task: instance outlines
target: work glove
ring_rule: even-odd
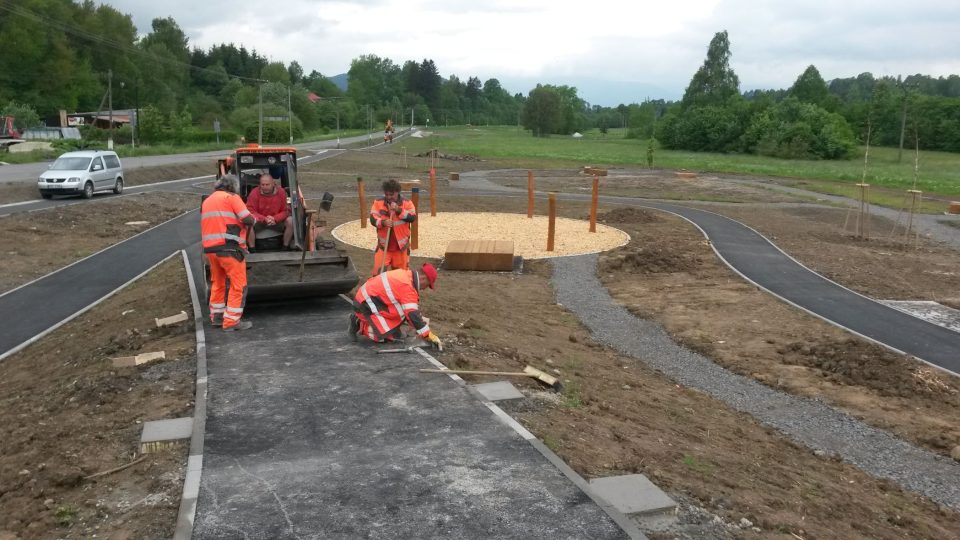
[[[443,350],[443,346],[442,342],[438,336],[431,331],[426,337],[426,340],[431,343],[433,347],[442,352]]]

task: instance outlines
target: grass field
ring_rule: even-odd
[[[424,140],[446,153],[477,155],[484,158],[535,159],[552,160],[564,165],[578,166],[587,164],[599,166],[646,166],[647,140],[623,139],[620,133],[611,133],[605,138],[595,131],[589,132],[579,140],[565,135],[534,139],[528,132],[512,127],[458,127],[433,129],[435,135]],[[811,187],[824,192],[848,195],[847,185],[860,182],[863,172],[863,151],[861,147],[858,158],[845,161],[807,160],[787,160],[753,155],[702,153],[656,149],[653,165],[658,168],[681,168],[703,172],[746,174],[760,176],[822,180]],[[921,151],[917,188],[926,194],[953,197],[960,197],[960,154]],[[901,190],[912,189],[914,174],[914,152],[905,150],[902,163],[897,163],[897,148],[871,148],[866,181],[873,186]],[[830,184],[836,184],[836,189],[827,190]]]

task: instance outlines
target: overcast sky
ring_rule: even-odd
[[[147,33],[153,18],[172,16],[189,37],[191,45],[206,48],[221,41],[241,44],[277,61],[298,61],[307,73],[315,69],[329,76],[348,71],[350,60],[362,54],[375,54],[401,64],[407,59],[433,58],[443,76],[498,78],[508,91],[526,93],[538,82],[576,85],[584,99],[598,105],[638,102],[646,98],[678,99],[705,56],[708,43],[716,31],[729,31],[733,67],[741,80],[741,90],[789,87],[808,64],[815,64],[825,79],[854,76],[867,70],[877,76],[920,73],[939,76],[960,73],[960,0],[913,0],[905,3],[886,0],[581,0],[402,0],[112,0],[105,2],[132,16],[140,33]]]

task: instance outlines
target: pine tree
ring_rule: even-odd
[[[739,81],[737,76],[729,65],[731,54],[727,30],[715,34],[710,43],[705,61],[693,77],[685,92],[682,102],[683,107],[714,105],[724,105],[731,97],[739,95]]]

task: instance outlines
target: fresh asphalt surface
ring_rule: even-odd
[[[704,231],[718,253],[737,271],[768,291],[817,316],[844,327],[860,335],[960,375],[960,334],[879,303],[839,285],[807,269],[783,252],[754,230],[732,219],[710,212],[677,205],[660,203],[642,203],[648,206],[677,214],[693,222]]]
[[[346,334],[347,305],[337,298],[296,305],[252,306],[245,317],[254,322],[254,330],[229,334],[207,328],[208,393],[202,476],[193,538],[202,539],[241,538],[394,538],[403,539],[452,538],[627,538],[613,520],[532,446],[449,376],[418,373],[418,368],[435,367],[418,354],[376,355],[374,344],[353,342]]]

